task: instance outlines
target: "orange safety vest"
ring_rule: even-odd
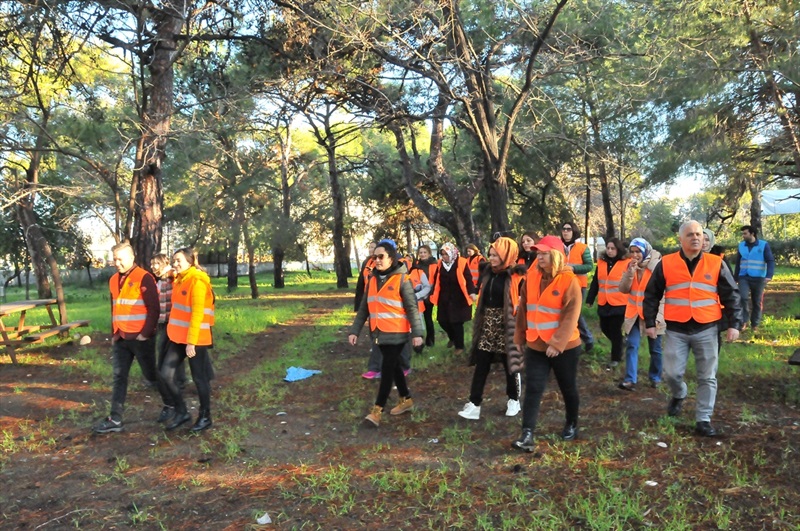
[[[638,274],[634,273],[631,289],[628,295],[628,300],[626,308],[625,317],[626,319],[635,317],[637,314],[640,319],[644,320],[643,309],[643,303],[645,291],[648,282],[652,275],[652,271],[649,269],[644,269],[641,280],[638,279]]]
[[[371,273],[375,266],[375,259],[371,256],[366,260],[364,267],[361,272],[364,278],[364,281],[367,282]]]
[[[517,273],[512,273],[511,278],[509,292],[510,301],[512,305],[513,309],[513,315],[516,315],[519,305],[519,288],[521,281],[525,278],[524,275]]]
[[[542,274],[537,268],[531,268],[528,273],[526,279],[526,320],[527,324],[526,341],[532,342],[540,338],[545,342],[549,341],[560,326],[559,320],[563,306],[563,298],[572,282],[577,282],[576,275],[570,271],[563,271],[557,275],[550,284],[546,287],[544,292],[540,293]],[[580,336],[577,321],[571,335],[569,341],[579,340]]]
[[[468,305],[472,305],[473,302],[467,289],[466,282],[463,272],[464,267],[467,261],[463,257],[459,256],[453,267],[456,267],[457,279],[462,292]],[[438,303],[441,282],[439,280],[439,274],[437,277],[433,291],[433,293],[430,297],[430,301],[436,306]],[[442,265],[440,260],[438,265],[438,269],[437,273],[441,274]]]
[[[588,248],[586,244],[579,242],[574,242],[567,257],[567,264],[572,265],[583,265],[583,253]],[[581,288],[588,288],[588,275],[584,273],[582,274],[576,274],[579,284]]]
[[[717,287],[721,264],[721,258],[717,256],[703,253],[692,275],[689,274],[688,266],[679,252],[665,256],[662,260],[662,266],[666,283],[665,294],[664,317],[666,321],[681,322],[687,322],[692,319],[699,323],[709,323],[720,320],[722,316]]]
[[[598,302],[600,305],[623,306],[627,306],[627,295],[623,294],[619,292],[619,286],[623,272],[627,269],[630,259],[618,260],[609,273],[607,263],[604,259],[599,259],[597,268],[599,288]]]
[[[478,286],[479,272],[479,266],[482,261],[480,260],[484,258],[481,254],[477,254],[467,259],[468,266],[471,274],[473,283],[476,287]]]
[[[182,344],[188,344],[188,336],[192,314],[192,294],[195,283],[205,281],[195,275],[188,278],[176,279],[173,285],[172,300],[172,307],[167,327],[168,338],[175,343]],[[214,295],[211,287],[208,283],[203,308],[203,317],[200,324],[198,338],[195,345],[206,346],[213,344],[211,329],[215,322],[214,309]]]
[[[383,332],[392,333],[407,333],[411,331],[410,323],[403,305],[402,295],[400,291],[401,285],[405,278],[405,274],[395,274],[390,276],[379,290],[377,286],[378,279],[374,276],[370,277],[367,295],[370,327],[372,331],[377,329]]]
[[[409,273],[408,277],[412,284],[414,288],[421,284],[421,279],[422,269],[416,268]],[[421,313],[424,313],[425,309],[424,300],[418,300],[418,308]]]
[[[120,331],[127,333],[141,333],[147,319],[147,310],[142,295],[142,280],[151,273],[135,265],[127,275],[122,286],[120,288],[120,272],[116,273],[109,279],[109,286],[112,298],[112,333]]]

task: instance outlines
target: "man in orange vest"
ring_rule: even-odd
[[[372,241],[368,245],[368,254],[360,266],[356,287],[354,303],[354,311],[357,312],[362,298],[365,292],[367,278],[374,267],[375,263],[373,253],[376,246],[376,242]]]
[[[718,433],[710,423],[714,408],[717,388],[716,372],[718,361],[718,324],[724,311],[728,320],[727,341],[734,341],[738,338],[742,315],[738,287],[729,268],[720,257],[702,252],[703,238],[702,226],[695,220],[684,223],[680,228],[680,251],[665,256],[655,268],[645,290],[643,310],[647,336],[653,339],[657,338],[656,321],[660,300],[664,295],[664,319],[666,323],[666,344],[663,351],[663,377],[672,394],[667,411],[669,416],[677,416],[681,411],[683,402],[687,394],[687,386],[683,379],[690,350],[694,353],[697,377],[696,421],[695,434],[712,437]]]
[[[561,233],[561,237],[564,247],[564,252],[567,258],[567,264],[571,266],[579,282],[583,299],[585,300],[588,286],[588,274],[592,271],[594,264],[591,251],[588,246],[584,243],[576,241],[582,236],[578,225],[570,220],[562,224]],[[594,338],[582,314],[578,323],[581,340],[584,345],[584,351],[588,353],[592,351],[594,347]]]
[[[113,262],[118,271],[108,280],[111,297],[112,325],[112,351],[113,383],[110,415],[94,427],[94,433],[106,433],[119,432],[123,430],[122,418],[128,385],[128,378],[133,359],[137,359],[145,379],[156,386],[158,380],[155,357],[155,337],[160,311],[160,301],[155,279],[151,274],[135,264],[134,250],[127,241],[116,245],[112,248]],[[165,405],[170,400],[165,398]]]

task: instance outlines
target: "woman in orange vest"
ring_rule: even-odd
[[[520,239],[520,251],[517,263],[528,268],[532,265],[536,258],[536,252],[533,247],[538,242],[541,237],[538,233],[532,230],[529,230],[524,232]]]
[[[368,254],[362,263],[360,268],[356,286],[356,289],[354,303],[354,312],[357,312],[365,291],[366,281],[367,278],[374,267],[374,260],[373,255],[376,244],[376,242],[372,241],[368,245]]]
[[[536,426],[540,404],[551,369],[555,375],[566,408],[566,421],[561,435],[564,440],[573,440],[577,435],[579,398],[576,380],[581,343],[578,326],[582,300],[579,283],[575,275],[567,265],[562,242],[557,236],[545,236],[536,244],[537,258],[536,266],[529,269],[520,288],[520,300],[516,318],[515,342],[519,352],[524,352],[524,364],[526,387],[522,410],[523,416],[521,437],[512,443],[512,447],[528,452],[534,450],[533,433]],[[519,365],[520,361],[510,353],[510,366]]]
[[[585,243],[578,241],[581,236],[580,228],[577,224],[571,221],[567,221],[562,224],[561,231],[561,238],[564,245],[564,251],[567,258],[567,262],[572,268],[578,278],[584,298],[588,287],[588,273],[592,272],[593,260],[591,251]],[[594,338],[583,316],[580,317],[579,324],[579,330],[584,347],[585,352],[590,352],[594,346]]]
[[[437,308],[437,322],[449,337],[448,347],[455,347],[454,354],[459,355],[464,352],[464,323],[472,319],[472,304],[477,298],[477,289],[473,283],[467,260],[459,255],[458,248],[452,243],[447,242],[441,246],[441,257],[433,284],[434,288],[430,300]]]
[[[418,249],[417,261],[415,266],[424,272],[429,283],[432,283],[438,266],[436,259],[433,256],[430,246],[426,245],[421,245]],[[423,298],[425,308],[423,313],[426,330],[426,336],[425,345],[431,347],[435,345],[435,331],[433,319],[433,309],[434,305],[431,303],[429,294]]]
[[[400,362],[400,357],[404,346],[411,335],[413,347],[418,348],[422,346],[424,332],[413,288],[411,282],[407,277],[405,266],[398,260],[396,244],[389,239],[379,241],[374,251],[375,267],[367,282],[366,296],[362,302],[349,333],[348,340],[351,345],[356,345],[362,327],[369,318],[371,340],[379,346],[382,355],[381,380],[375,404],[365,419],[377,427],[380,423],[383,411],[393,386],[396,384],[400,398],[398,405],[390,411],[390,415],[399,415],[413,409],[413,401]]]
[[[526,268],[515,264],[518,254],[518,246],[512,238],[500,237],[489,248],[489,267],[483,267],[479,278],[481,295],[477,302],[473,325],[472,346],[470,352],[470,364],[475,366],[472,381],[469,400],[458,414],[462,417],[471,420],[479,420],[484,387],[493,363],[502,363],[506,379],[506,393],[508,398],[505,416],[516,416],[521,408],[519,400],[521,383],[519,376],[520,367],[516,366],[514,371],[510,370],[508,361],[509,353],[515,352],[515,357],[519,358],[514,338],[516,324],[515,315],[519,298],[519,285]]]
[[[468,244],[465,249],[467,260],[474,285],[479,289],[480,285],[478,281],[480,274],[480,266],[487,261],[481,254],[480,250],[475,244]]]
[[[661,259],[661,254],[656,250],[643,238],[634,238],[629,245],[630,262],[621,279],[619,288],[621,293],[628,295],[623,331],[627,334],[625,376],[618,386],[621,390],[634,391],[637,383],[639,345],[641,338],[645,333],[643,310],[643,300],[646,287],[654,269]],[[648,338],[650,361],[648,374],[651,387],[657,387],[661,380],[662,362],[662,352],[661,339],[666,330],[666,326],[663,316],[663,300],[657,319],[657,338]]]
[[[599,258],[587,297],[587,305],[591,307],[596,298],[598,302],[598,315],[602,332],[611,342],[611,359],[606,368],[611,370],[617,367],[622,359],[624,347],[622,328],[625,316],[628,299],[627,295],[620,292],[619,286],[623,273],[627,269],[629,260],[626,256],[626,249],[623,243],[617,238],[610,238],[606,244],[605,252]]]
[[[173,430],[192,419],[181,392],[174,379],[176,368],[187,358],[191,369],[192,377],[197,389],[200,405],[199,415],[191,430],[195,432],[207,429],[212,425],[210,410],[210,367],[208,350],[213,344],[211,328],[214,324],[214,297],[210,282],[209,276],[199,268],[196,254],[192,248],[181,248],[173,254],[173,267],[176,273],[172,294],[172,306],[167,327],[167,335],[169,339],[168,349],[160,373],[160,384],[172,395],[175,405],[175,415],[166,422],[166,430]]]

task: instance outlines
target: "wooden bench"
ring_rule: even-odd
[[[23,339],[27,342],[32,343],[40,342],[44,339],[75,328],[88,326],[90,322],[89,320],[79,320],[60,325],[54,326],[33,334],[26,335]]]

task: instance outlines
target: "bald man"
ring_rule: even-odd
[[[720,257],[702,252],[703,236],[702,226],[692,219],[680,226],[680,251],[665,256],[654,270],[645,292],[643,310],[647,336],[656,338],[656,319],[661,299],[665,297],[664,318],[666,325],[666,343],[663,350],[663,377],[672,394],[667,410],[669,416],[679,416],[687,393],[687,386],[683,379],[690,351],[694,354],[697,374],[696,422],[695,434],[712,438],[717,432],[710,423],[713,412],[717,388],[716,374],[718,361],[718,324],[724,312],[728,318],[727,341],[734,341],[738,338],[742,315],[740,299],[737,285],[729,268]]]

